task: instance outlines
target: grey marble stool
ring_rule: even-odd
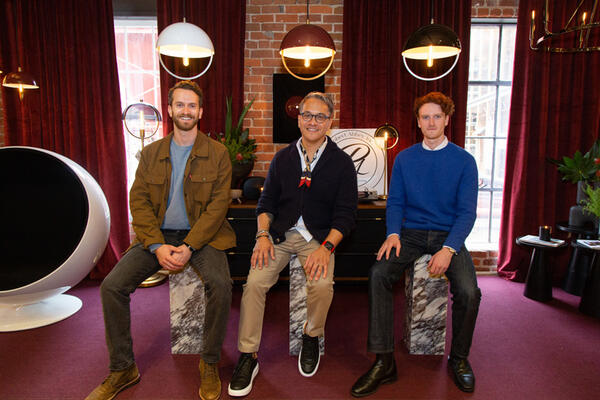
[[[205,303],[204,286],[202,280],[196,272],[194,268],[187,266],[182,272],[169,275],[170,315],[171,341],[171,354],[200,354],[203,347],[203,326],[205,310]]]
[[[448,297],[448,284],[445,278],[434,278],[429,276],[427,265],[432,256],[427,254],[416,260],[412,268],[407,268],[405,274],[406,310],[405,333],[404,340],[410,354],[437,355],[443,355],[445,351],[446,331],[446,317]]]
[[[307,319],[307,301],[306,278],[302,266],[296,256],[292,256],[289,265],[290,274],[289,279],[290,314],[289,329],[289,354],[293,356],[299,355],[302,343],[302,337],[304,324]],[[319,339],[320,354],[324,355],[324,338],[322,335]]]

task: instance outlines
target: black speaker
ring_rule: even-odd
[[[245,199],[252,200],[256,200],[260,197],[265,178],[261,177],[248,177],[243,184],[243,190],[242,194]]]
[[[310,81],[299,80],[288,74],[273,74],[273,143],[289,143],[299,138],[301,135],[298,125],[297,118],[299,110],[296,108],[305,95],[313,91],[324,92],[324,76]]]

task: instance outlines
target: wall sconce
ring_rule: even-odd
[[[157,41],[156,48],[159,54],[159,60],[162,67],[172,76],[178,79],[185,80],[193,80],[203,75],[209,68],[212,63],[214,52],[214,46],[209,36],[199,27],[193,24],[186,22],[185,13],[185,0],[183,1],[183,11],[184,13],[183,22],[174,23],[166,27],[158,36]],[[190,59],[203,58],[210,58],[206,67],[198,75],[186,77],[177,75],[168,69],[163,62],[161,55],[164,55],[172,57],[181,58],[184,66],[188,68]]]
[[[447,75],[457,64],[461,50],[461,43],[456,33],[450,28],[444,25],[434,23],[433,12],[433,0],[431,0],[431,23],[418,29],[413,33],[409,37],[405,44],[402,54],[404,64],[409,73],[418,79],[426,81],[431,81],[439,79]],[[456,57],[453,63],[446,71],[442,70],[440,74],[429,77],[420,75],[412,71],[407,62],[407,59],[422,61],[426,69],[432,68],[434,64],[434,60],[445,59],[443,58]]]
[[[388,150],[393,148],[397,144],[399,139],[399,135],[397,129],[390,124],[386,123],[375,130],[374,136],[375,142],[377,146],[384,150],[384,161],[385,165],[384,168],[385,172],[384,179],[384,193],[378,197],[383,200],[387,200],[388,196]]]
[[[332,38],[323,28],[310,24],[309,17],[309,1],[307,0],[307,13],[306,24],[300,25],[294,28],[288,32],[281,42],[280,51],[282,62],[286,71],[296,78],[302,80],[313,80],[322,76],[329,70],[332,65],[336,51],[335,45]],[[311,60],[325,59],[330,58],[328,65],[319,73],[310,77],[302,77],[292,72],[286,62],[285,58],[304,60],[304,67],[309,69]]]
[[[549,15],[549,2],[546,0],[542,15],[544,23],[544,34],[536,40],[534,39],[535,33],[535,10],[532,11],[531,16],[529,38],[531,50],[540,50],[557,53],[570,53],[600,51],[600,46],[588,46],[588,41],[592,28],[596,28],[600,27],[600,21],[594,21],[598,7],[598,0],[594,0],[589,22],[587,22],[588,12],[581,12],[581,24],[577,24],[577,16],[584,1],[579,2],[564,27],[557,32],[551,32],[548,28],[550,16]],[[542,46],[544,42],[548,42],[552,39],[560,37],[564,37],[569,34],[573,34],[578,44],[577,47],[568,48],[560,47]],[[569,27],[572,22],[573,26]]]

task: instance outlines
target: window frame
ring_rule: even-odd
[[[498,135],[500,108],[500,91],[502,87],[508,87],[512,89],[512,72],[510,81],[501,79],[502,53],[502,49],[504,30],[505,26],[517,26],[517,18],[472,18],[471,23],[471,29],[475,26],[490,26],[499,27],[496,67],[496,80],[471,80],[469,75],[468,85],[468,89],[472,86],[484,86],[493,87],[495,91],[493,116],[494,114],[493,135],[479,136],[469,136],[469,127],[470,115],[467,113],[466,119],[467,123],[465,135],[465,141],[472,140],[476,141],[481,140],[492,140],[492,157],[490,179],[489,186],[481,187],[478,188],[478,199],[480,193],[485,192],[489,193],[488,208],[489,211],[486,217],[487,232],[487,236],[485,241],[468,238],[469,243],[477,247],[494,246],[497,248],[498,242],[492,239],[494,214],[493,211],[495,198],[503,196],[504,185],[498,188],[495,184],[496,179],[495,175],[498,159],[497,150],[498,140],[507,140],[507,135]],[[514,51],[513,53],[513,70],[514,68]]]

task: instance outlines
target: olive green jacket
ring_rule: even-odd
[[[225,218],[231,197],[230,186],[232,167],[226,147],[199,131],[185,167],[183,187],[185,205],[191,229],[184,241],[197,250],[207,244],[219,250],[224,250],[236,246],[235,233]],[[156,243],[166,243],[160,229],[165,215],[169,193],[172,166],[170,160],[170,144],[173,137],[172,134],[147,146],[143,149],[133,185],[130,192],[130,208],[133,219],[132,225],[136,235],[136,243],[141,242],[145,248]]]

